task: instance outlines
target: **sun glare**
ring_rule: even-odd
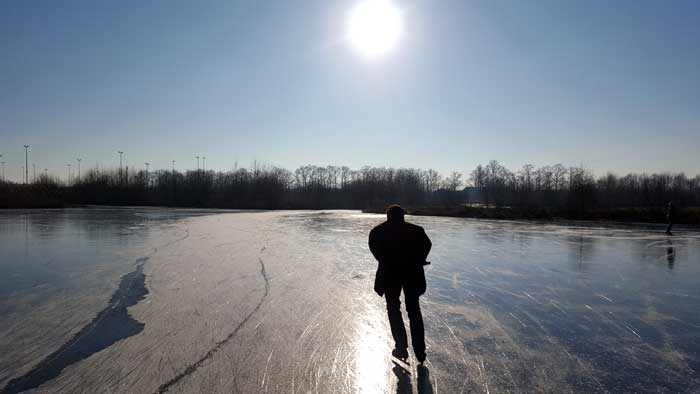
[[[363,54],[369,57],[376,57],[390,52],[396,45],[401,35],[402,23],[400,10],[389,0],[365,0],[357,5],[352,11],[349,18],[347,28],[347,37],[353,47]]]

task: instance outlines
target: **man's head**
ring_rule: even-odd
[[[404,222],[404,218],[405,212],[403,208],[401,206],[397,205],[390,205],[386,211],[387,215],[387,221],[391,223],[399,223]]]

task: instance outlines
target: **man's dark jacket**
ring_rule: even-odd
[[[388,221],[377,226],[370,232],[369,241],[370,250],[379,263],[375,279],[374,290],[381,296],[385,293],[387,288],[391,286],[401,286],[405,290],[415,291],[419,295],[424,293],[426,289],[426,284],[423,266],[430,251],[432,245],[423,228],[403,221],[392,222]]]

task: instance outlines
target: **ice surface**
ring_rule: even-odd
[[[2,247],[0,289],[0,392],[13,379],[23,376],[68,342],[106,308],[122,280],[142,262],[148,295],[128,309],[131,318],[143,324],[142,330],[65,367],[60,373],[29,393],[513,393],[698,392],[700,388],[700,233],[685,231],[668,238],[657,229],[571,226],[448,218],[408,217],[425,228],[434,244],[427,269],[428,291],[422,299],[429,358],[425,368],[397,368],[390,361],[391,340],[382,299],[371,290],[376,264],[367,250],[367,232],[383,218],[351,211],[254,213],[145,209],[0,212],[0,243]]]

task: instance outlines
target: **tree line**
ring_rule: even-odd
[[[46,174],[40,175],[35,182],[28,185],[5,182],[0,184],[0,207],[63,206],[70,204],[146,205],[256,209],[315,209],[328,208],[351,209],[377,209],[391,203],[398,203],[411,207],[451,207],[467,205],[525,210],[549,210],[555,212],[578,213],[626,208],[645,208],[662,209],[670,200],[680,207],[700,206],[700,175],[691,178],[682,173],[632,174],[621,176],[610,173],[597,177],[583,166],[569,167],[559,164],[536,167],[527,163],[514,172],[493,159],[485,165],[478,165],[465,180],[459,171],[443,175],[434,170],[367,166],[354,170],[346,166],[326,166],[306,165],[291,171],[280,167],[254,165],[250,168],[237,168],[231,171],[193,170],[182,172],[174,170],[139,171],[118,169],[91,169],[79,178],[68,183]]]
[[[446,186],[445,181],[436,171],[413,169],[365,166],[356,171],[344,166],[326,166],[306,165],[298,168],[293,172],[280,167],[254,165],[250,168],[238,168],[231,171],[193,170],[182,172],[174,170],[138,171],[122,169],[90,169],[78,179],[74,178],[72,182],[65,182],[46,174],[40,175],[35,182],[27,185],[7,182],[0,184],[0,207],[27,206],[60,206],[68,204],[140,205],[150,205],[255,209],[313,209],[330,208],[363,209],[392,202],[398,202],[408,205],[419,205],[428,204],[434,192]],[[457,191],[453,184],[452,190]]]
[[[478,192],[474,200],[485,205],[566,209],[574,210],[655,207],[662,207],[671,202],[679,206],[700,206],[700,175],[690,178],[683,173],[628,174],[619,176],[611,172],[596,178],[592,171],[582,167],[566,167],[561,164],[538,167],[528,164],[516,171],[511,171],[493,159],[486,166],[478,165],[470,174],[470,182]]]

